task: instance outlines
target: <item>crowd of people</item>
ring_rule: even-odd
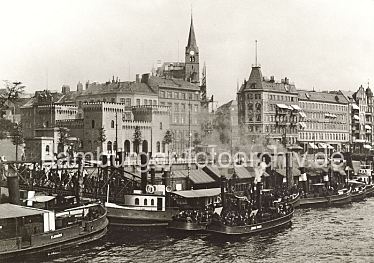
[[[203,209],[189,209],[181,210],[173,219],[178,221],[182,221],[194,223],[206,223],[210,221],[212,217],[213,213],[213,211],[208,207],[207,207]]]

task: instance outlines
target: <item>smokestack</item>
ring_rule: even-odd
[[[146,192],[146,187],[148,182],[147,181],[147,172],[148,156],[144,153],[142,153],[140,154],[141,158],[141,188],[144,193]]]
[[[164,171],[163,178],[164,184],[167,188],[167,186],[171,186],[170,183],[170,170],[165,169]]]
[[[155,166],[153,165],[152,164],[150,170],[151,180],[151,184],[154,185],[155,185],[155,171],[156,173],[155,168]]]
[[[136,74],[136,83],[140,83],[140,78],[139,74]]]
[[[224,209],[226,205],[225,191],[226,185],[226,177],[223,175],[222,174],[220,180],[221,186],[220,184],[221,188],[221,195],[222,205]]]
[[[9,194],[9,201],[11,204],[20,205],[20,200],[19,183],[19,179],[17,175],[7,176],[7,183]]]
[[[148,82],[150,74],[148,73],[144,74],[142,74],[141,82],[147,84],[148,84]]]

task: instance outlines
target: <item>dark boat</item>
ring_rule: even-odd
[[[221,188],[213,188],[209,189],[189,190],[177,191],[173,192],[173,194],[179,207],[182,207],[177,215],[173,216],[173,220],[168,224],[168,229],[174,231],[181,231],[190,232],[205,231],[207,225],[210,221],[212,217],[215,210],[217,211],[222,209],[221,197],[220,196],[221,192]]]
[[[274,200],[274,195],[271,194],[271,189],[266,189],[262,190],[262,183],[258,181],[253,196],[238,196],[232,192],[228,193],[224,193],[225,185],[225,180],[221,178],[221,192],[223,207],[221,213],[215,213],[212,218],[211,222],[207,224],[206,231],[209,233],[230,236],[252,235],[282,228],[290,225],[294,210],[293,206],[286,202],[282,203],[282,200]]]
[[[100,204],[92,204],[75,207],[58,212],[10,204],[0,204],[0,261],[11,258],[23,256],[36,253],[59,250],[65,248],[79,245],[94,241],[104,236],[107,232],[108,221],[106,217],[106,209]]]
[[[286,204],[286,203],[293,206],[295,208],[300,206],[300,194],[299,193],[295,194],[294,194],[290,196],[287,200],[281,202],[284,204]]]
[[[365,183],[354,180],[349,180],[348,183],[350,186],[352,190],[351,191],[352,202],[357,202],[364,201],[366,197],[367,191]]]
[[[213,220],[207,227],[206,231],[212,233],[226,235],[251,235],[258,234],[263,232],[270,231],[291,225],[291,220],[293,216],[294,211],[292,206],[289,211],[285,215],[269,220],[265,220],[258,223],[244,225],[234,226],[229,226],[224,224],[218,220]]]
[[[374,185],[370,184],[369,184],[365,186],[366,196],[367,197],[373,197],[374,195]]]
[[[327,195],[329,194],[308,194],[309,196],[300,199],[300,208],[322,207],[326,207],[335,206],[345,205],[351,203],[352,199],[350,190],[344,189],[337,191],[337,194]],[[319,187],[324,187],[324,183],[318,183],[313,185]]]
[[[124,200],[122,204],[117,203],[106,202],[105,206],[108,212],[108,218],[111,226],[119,227],[128,230],[145,230],[152,228],[166,227],[171,220],[172,222],[172,217],[178,213],[179,208],[167,207],[166,204],[165,185],[147,185],[147,193],[143,193],[139,190],[135,190],[133,194],[124,195]]]

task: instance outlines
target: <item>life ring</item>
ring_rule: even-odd
[[[170,186],[166,186],[166,190],[165,188],[166,192],[171,192],[172,190]]]
[[[154,193],[155,191],[155,187],[152,185],[147,185],[146,188],[146,192],[150,194]]]

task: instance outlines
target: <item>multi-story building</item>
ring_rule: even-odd
[[[240,128],[242,133],[249,141],[254,142],[267,139],[277,140],[285,145],[295,144],[297,142],[299,121],[301,117],[298,105],[298,96],[295,85],[289,82],[288,77],[277,83],[272,75],[270,79],[263,77],[260,66],[254,64],[248,80],[245,80],[237,94],[238,100],[238,116]]]
[[[359,88],[352,96],[354,100],[355,104],[352,104],[352,142],[351,140],[353,153],[367,153],[372,148],[373,140],[373,128],[372,124],[373,106],[373,94],[369,86],[366,90],[362,85]]]
[[[347,150],[350,138],[350,113],[349,102],[345,96],[340,92],[328,92],[306,91],[299,90],[298,97],[299,105],[305,114],[306,116],[303,123],[303,129],[299,131],[299,136],[298,140],[305,150],[310,149],[312,150],[321,148],[328,149],[334,149],[338,151]]]

